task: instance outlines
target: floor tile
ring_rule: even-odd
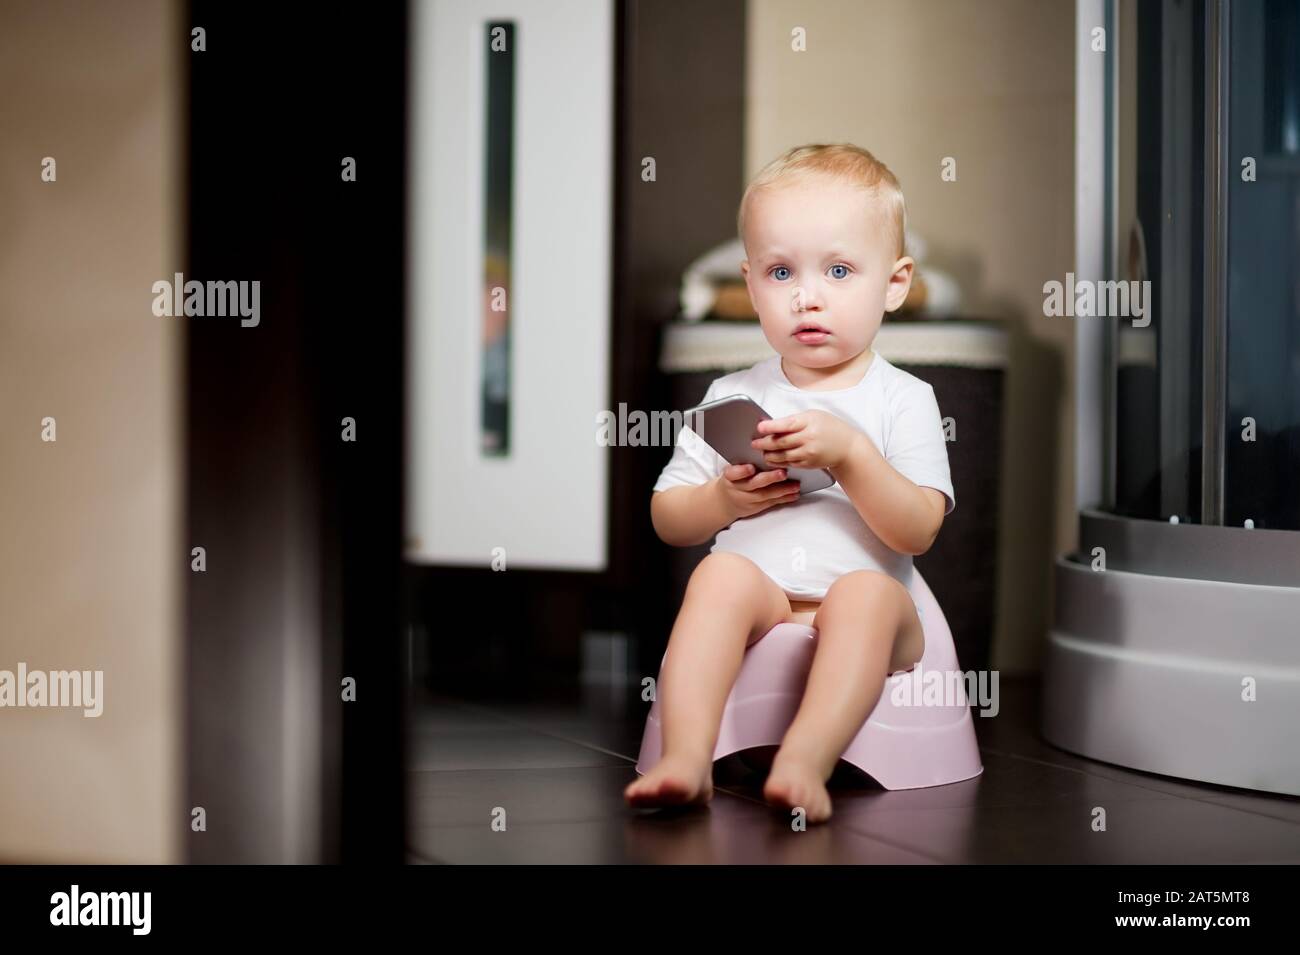
[[[627,812],[621,793],[634,776],[628,763],[618,765],[536,769],[417,772],[410,773],[409,802],[413,827],[489,825],[497,808],[504,809],[506,822],[522,824],[563,823],[622,818]]]
[[[1000,693],[1004,705],[996,718],[974,718],[981,751],[1032,759],[1171,795],[1181,796],[1269,816],[1281,820],[1300,823],[1300,796],[1261,792],[1157,774],[1092,759],[1058,748],[1041,735],[1039,715],[1039,689],[1037,680],[1028,677],[1002,682],[1007,691]]]
[[[733,756],[715,765],[715,797],[709,807],[663,812],[627,809],[621,791],[632,779],[647,707],[616,694],[585,694],[571,703],[531,702],[483,703],[435,697],[414,707],[411,731],[409,851],[414,862],[457,863],[900,863],[1300,863],[1300,799],[1213,786],[1112,766],[1057,749],[1042,738],[1037,724],[1037,681],[1009,678],[1000,685],[999,716],[974,720],[985,773],[962,783],[916,790],[886,791],[867,777],[847,770],[837,773],[831,787],[836,813],[829,824],[792,833],[788,820],[761,801],[762,778]],[[507,831],[492,831],[492,809],[499,806],[506,811]],[[1092,831],[1093,809],[1106,809],[1107,832]]]
[[[894,843],[956,863],[1004,864],[1221,864],[1294,863],[1300,859],[1300,837],[1291,825],[1264,817],[1175,797],[1170,799],[1129,802],[1106,806],[1106,832],[1092,831],[1092,807],[1057,805],[1028,810],[1009,807],[925,810],[893,810],[855,815],[843,823],[857,833],[892,839]]]
[[[508,725],[503,728],[485,728],[442,734],[413,729],[408,740],[408,771],[448,771],[478,769],[530,769],[614,765],[625,765],[626,758],[545,734],[532,732]]]
[[[833,832],[827,826],[815,826],[803,831],[792,831],[789,823],[771,809],[718,791],[708,807],[672,811],[620,810],[604,818],[583,821],[528,823],[507,820],[506,831],[493,831],[489,824],[414,828],[413,846],[426,857],[450,863],[558,864],[838,864],[931,864],[936,860],[914,851],[847,830]]]

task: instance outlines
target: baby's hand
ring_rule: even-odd
[[[718,481],[726,509],[733,519],[751,516],[778,504],[797,500],[799,496],[799,482],[785,479],[786,473],[784,468],[760,472],[751,464],[734,464],[725,468]]]
[[[756,429],[765,436],[752,440],[752,446],[763,451],[766,463],[810,469],[819,468],[834,469],[844,464],[853,452],[857,441],[866,436],[861,431],[832,414],[819,410],[808,410],[785,418],[760,421]]]

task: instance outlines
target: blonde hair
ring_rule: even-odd
[[[792,148],[760,170],[747,186],[739,207],[737,225],[739,237],[744,241],[747,211],[755,192],[787,180],[794,180],[820,175],[864,189],[875,199],[884,202],[888,235],[899,258],[905,254],[906,211],[904,197],[898,180],[888,167],[866,150],[848,143],[835,144],[808,144]]]

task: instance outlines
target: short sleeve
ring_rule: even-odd
[[[944,516],[955,509],[955,499],[941,414],[931,384],[918,380],[902,396],[892,422],[885,457],[892,467],[919,486],[932,487],[942,492],[947,500]]]
[[[662,471],[653,489],[657,492],[679,486],[704,484],[721,474],[727,465],[726,461],[692,429],[683,423],[678,432],[672,457]],[[699,404],[714,400],[717,379],[710,385]]]

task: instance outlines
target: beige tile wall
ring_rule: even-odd
[[[0,708],[0,861],[179,862],[176,834],[187,818],[181,803],[180,592],[189,552],[180,538],[182,476],[181,325],[151,314],[151,283],[180,269],[180,56],[175,5],[159,0],[119,0],[113,3],[7,0],[0,10],[0,549],[0,668],[104,670],[104,715],[86,719],[79,710]],[[57,441],[41,442],[41,419],[55,417]],[[57,182],[41,182],[41,161],[56,159]]]

